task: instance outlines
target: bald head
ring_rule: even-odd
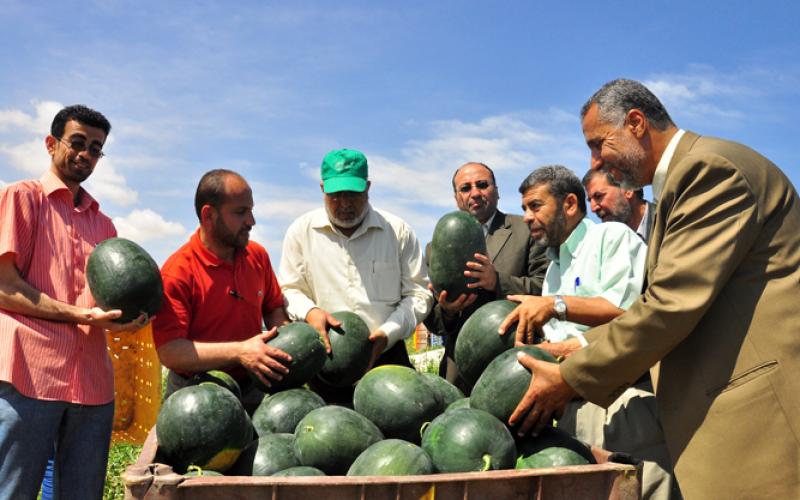
[[[208,172],[202,176],[197,188],[195,198],[195,208],[198,219],[201,219],[201,210],[204,205],[209,205],[214,207],[218,207],[227,200],[227,181],[229,178],[245,184],[247,184],[244,178],[239,174],[233,171],[224,169],[216,169]]]
[[[452,181],[456,203],[459,209],[471,213],[479,222],[484,223],[490,219],[496,211],[499,198],[499,194],[493,171],[486,164],[475,162],[469,162],[459,167],[454,174]]]

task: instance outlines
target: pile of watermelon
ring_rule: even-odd
[[[251,416],[244,409],[236,382],[218,371],[193,377],[192,384],[173,393],[164,403],[157,422],[158,459],[172,466],[177,472],[190,474],[221,473],[227,475],[280,476],[333,475],[366,476],[412,475],[571,465],[595,463],[588,447],[567,434],[552,427],[534,438],[515,439],[506,423],[530,380],[530,373],[516,361],[516,350],[520,349],[540,359],[556,362],[546,353],[533,346],[516,348],[492,338],[484,349],[465,331],[460,332],[473,344],[466,357],[476,381],[470,398],[440,376],[397,365],[384,365],[366,371],[371,346],[365,324],[352,312],[335,313],[343,325],[330,334],[333,353],[319,357],[320,340],[304,322],[285,325],[271,342],[290,352],[293,359],[288,382],[272,388]],[[306,385],[315,378],[342,384],[355,384],[351,408],[328,404]],[[478,310],[470,328],[493,338],[509,304],[496,304],[482,312]],[[492,349],[492,356],[486,356],[485,349]]]

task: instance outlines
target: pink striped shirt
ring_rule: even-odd
[[[38,181],[21,181],[7,186],[0,191],[0,255],[14,254],[17,268],[25,281],[55,300],[83,307],[93,307],[95,303],[88,286],[85,272],[88,256],[98,243],[116,235],[112,220],[100,211],[97,201],[81,188],[81,203],[74,207],[71,193],[59,178],[49,171]],[[23,315],[0,309],[0,380],[10,382],[22,395],[43,400],[56,400],[92,405],[108,403],[113,399],[113,368],[107,351],[105,333],[100,328],[46,320]]]

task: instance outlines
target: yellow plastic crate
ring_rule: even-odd
[[[142,444],[156,421],[161,402],[161,368],[152,339],[152,326],[148,325],[137,332],[120,334],[107,332],[107,342],[114,369],[115,387],[115,413],[112,434],[112,443],[122,442],[136,444]]]

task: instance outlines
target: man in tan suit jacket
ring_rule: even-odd
[[[605,407],[651,366],[662,424],[681,490],[687,499],[726,498],[800,498],[800,324],[800,200],[792,184],[774,164],[746,146],[678,130],[657,98],[641,83],[617,79],[603,86],[582,109],[583,131],[592,156],[591,168],[607,170],[619,179],[638,186],[651,184],[658,205],[649,247],[645,290],[641,298],[616,320],[585,333],[590,344],[557,366],[525,358],[519,360],[537,375],[509,422],[520,425],[520,432],[539,429],[576,394]]]

